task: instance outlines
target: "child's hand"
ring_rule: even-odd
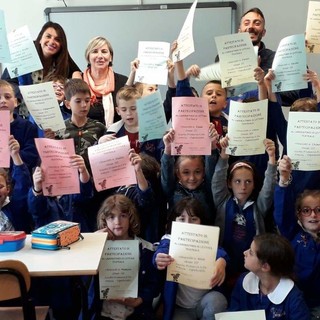
[[[51,129],[45,129],[44,132],[44,137],[47,138],[51,139],[55,139],[55,132]]]
[[[169,255],[164,253],[158,253],[155,260],[158,270],[163,270],[175,260]]]
[[[133,60],[133,62],[132,60],[130,64],[131,68],[131,72],[137,72],[135,71],[139,68],[140,60],[137,58]]]
[[[169,73],[174,73],[175,67],[175,65],[171,59],[168,59],[167,62],[167,68]]]
[[[19,142],[15,139],[13,135],[10,135],[9,138],[8,144],[11,157],[15,157],[14,156],[19,154],[20,150],[20,146]]]
[[[135,308],[142,304],[143,301],[142,298],[138,297],[139,298],[124,297],[122,298],[107,299],[107,301],[113,302],[128,306],[134,308]]]
[[[191,65],[186,71],[186,76],[188,77],[192,76],[196,78],[200,75],[201,70],[199,66],[195,64],[193,65]]]
[[[109,134],[103,135],[103,136],[99,138],[98,144],[100,144],[106,142],[111,141],[117,138],[116,137],[115,133],[114,132],[113,134]]]
[[[102,232],[106,232],[108,233],[107,237],[107,240],[115,240],[116,237],[115,236],[113,232],[107,227],[106,227],[102,230],[105,230]]]
[[[221,149],[220,155],[222,159],[228,159],[229,156],[226,153],[226,149],[228,148],[229,144],[229,138],[227,134],[226,136],[221,138],[219,142]]]
[[[36,167],[33,174],[33,180],[34,190],[39,191],[43,190],[42,189],[42,184],[45,180],[45,176],[43,171],[40,167]]]
[[[170,52],[170,57],[171,57],[173,52],[177,49],[178,45],[178,44],[177,40],[174,40],[171,45]]]
[[[224,282],[226,274],[225,268],[226,270],[226,263],[225,259],[221,258],[220,258],[215,262],[215,266],[213,275],[210,281],[210,285],[212,288],[216,286],[219,286]]]
[[[258,83],[258,85],[262,85],[264,82],[265,73],[264,72],[262,68],[258,67],[254,69],[254,77],[255,79]]]
[[[87,169],[84,160],[80,155],[75,154],[70,156],[70,166],[77,169],[79,173],[82,173],[86,171]]]
[[[288,185],[286,183],[290,180],[290,176],[292,171],[292,167],[291,160],[287,155],[284,155],[282,159],[278,162],[279,180],[279,181],[280,186],[284,186]]]
[[[167,154],[171,154],[171,144],[173,143],[174,139],[174,133],[175,135],[174,129],[171,128],[163,137],[163,143],[164,141],[165,148],[164,152]]]
[[[270,139],[265,139],[264,141],[265,149],[268,154],[269,158],[269,163],[274,164],[275,164],[275,150],[276,150],[274,141],[273,141]]]
[[[317,75],[317,73],[309,69],[307,70],[307,74],[305,74],[303,78],[305,79],[303,80],[309,81],[311,82],[314,88],[314,89],[318,89],[320,86],[320,81]]]
[[[265,84],[268,89],[271,88],[271,82],[275,80],[275,78],[276,78],[273,70],[271,69],[269,69],[267,74],[265,75],[264,80]]]
[[[141,164],[142,160],[139,154],[135,153],[134,149],[130,149],[129,152],[129,159],[132,165],[134,166],[135,172],[139,172],[137,171],[141,170]]]
[[[217,143],[219,139],[219,135],[216,129],[215,130],[215,125],[212,123],[210,123],[209,126],[209,137],[211,141],[212,146],[212,150],[216,149],[217,147]]]
[[[107,227],[100,229],[94,232],[97,233],[103,233],[110,232],[108,230],[110,229]],[[109,234],[108,235],[109,237]]]

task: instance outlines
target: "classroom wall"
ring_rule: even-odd
[[[45,21],[44,9],[48,7],[61,7],[65,6],[62,0],[0,0],[0,7],[5,13],[7,31],[10,31],[23,25],[28,25],[33,38],[35,38]],[[66,6],[72,6],[117,5],[148,4],[177,3],[193,2],[193,0],[117,0],[65,0]],[[211,1],[209,0],[197,0],[200,2],[223,2],[224,0]],[[242,0],[234,0],[237,4],[241,12],[241,6]],[[88,23],[88,27],[95,27],[89,23],[91,22],[85,22]]]

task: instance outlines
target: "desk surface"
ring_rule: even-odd
[[[93,275],[97,274],[100,260],[107,236],[107,233],[83,233],[84,239],[70,245],[70,250],[63,249],[52,251],[48,250],[34,249],[31,248],[31,236],[27,235],[25,247],[18,251],[12,252],[0,252],[0,260],[12,259],[22,261],[28,268],[31,276],[70,276]]]

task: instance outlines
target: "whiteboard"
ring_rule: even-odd
[[[192,3],[185,4],[134,5],[113,6],[69,7],[46,8],[44,11],[48,20],[59,23],[64,28],[68,41],[69,52],[82,71],[87,65],[84,55],[85,50],[90,39],[96,36],[102,36],[108,39],[111,43],[114,51],[113,66],[115,72],[128,75],[130,71],[130,62],[138,56],[138,41],[165,41],[171,43],[177,39]],[[235,2],[212,2],[208,3],[198,3],[195,13],[193,27],[193,34],[195,46],[195,52],[183,61],[186,69],[192,64],[197,64],[202,67],[213,63],[217,53],[214,37],[234,33],[236,28],[235,23],[237,6]],[[192,81],[192,85],[200,92],[203,83]],[[166,89],[161,89],[163,95]]]

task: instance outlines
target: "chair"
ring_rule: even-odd
[[[25,264],[17,260],[5,260],[0,262],[0,301],[5,301],[13,299],[16,299],[18,307],[0,307],[0,320],[45,320],[48,313],[49,306],[35,307],[28,293],[30,288],[31,280],[29,271]]]

